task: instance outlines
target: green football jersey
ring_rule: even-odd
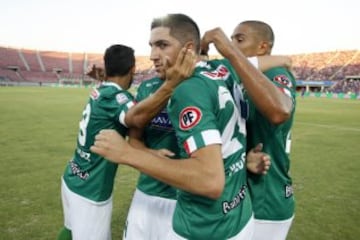
[[[160,149],[164,148],[169,150],[175,153],[174,158],[179,158],[179,149],[176,138],[175,133],[170,120],[168,116],[167,110],[165,107],[160,113],[155,116],[149,124],[145,127],[143,137],[144,135],[144,142],[147,147],[153,149]],[[149,195],[156,196],[173,199],[176,199],[177,193],[176,189],[154,178],[143,173],[140,173],[139,180],[138,178],[137,188],[143,192]],[[140,101],[146,98],[152,94],[163,84],[163,80],[158,78],[154,78],[149,80],[142,82],[138,89],[136,97],[136,101]]]
[[[93,90],[82,114],[81,120],[79,124],[79,131],[77,141],[77,147],[72,158],[66,167],[63,177],[66,184],[70,190],[86,198],[96,202],[101,202],[107,200],[112,194],[114,179],[118,165],[113,163],[90,151],[90,147],[94,144],[95,135],[102,129],[115,129],[124,137],[128,131],[124,121],[126,111],[135,104],[131,94],[124,90],[116,84],[111,82],[106,82]]]
[[[225,175],[225,187],[221,196],[215,200],[187,192],[179,190],[178,200],[173,219],[173,228],[176,233],[188,239],[227,239],[239,233],[251,217],[252,213],[251,201],[248,192],[245,160],[246,148],[245,144],[246,132],[246,127],[240,116],[226,82],[236,77],[228,67],[220,61],[200,62],[191,78],[180,84],[175,90],[168,105],[170,119],[175,129],[179,144],[182,158],[187,158],[195,151],[206,146],[214,144],[221,144]]]
[[[295,111],[296,101],[295,97],[296,91],[296,84],[294,76],[287,70],[281,67],[271,69],[264,73],[277,87],[293,101],[293,107],[291,117],[285,122],[279,125],[274,125],[267,120],[255,107],[251,99],[249,99],[250,113],[247,124],[248,144],[248,149],[255,147],[259,142],[263,143],[263,151],[270,155],[271,159],[271,166],[266,176],[253,174],[249,174],[249,187],[252,198],[254,212],[256,219],[269,220],[283,220],[288,219],[293,216],[295,204],[293,195],[292,180],[289,174],[290,165],[290,161],[289,157],[291,140],[291,129]]]

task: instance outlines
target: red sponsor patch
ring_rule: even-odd
[[[214,80],[227,79],[230,73],[228,69],[224,66],[223,65],[219,65],[216,70],[215,70],[211,72],[203,71],[199,73],[209,78]]]
[[[292,87],[292,84],[288,77],[285,75],[278,75],[273,78],[274,81],[286,86],[290,88]]]
[[[200,109],[196,107],[186,107],[181,111],[180,116],[179,123],[180,129],[185,130],[187,130],[193,127],[198,124],[202,117],[202,113]]]

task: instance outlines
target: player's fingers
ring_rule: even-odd
[[[271,165],[270,157],[267,155],[266,155],[262,157],[263,163],[263,167],[265,170],[269,170]]]
[[[104,129],[106,130],[102,130],[95,136],[95,140],[94,144],[98,146],[105,147],[106,142],[109,142],[110,137],[109,136],[113,133],[112,130],[108,130]]]
[[[209,39],[210,31],[208,31],[206,32],[205,33],[201,39],[200,44],[200,54],[203,55],[207,55],[209,50],[210,38]]]
[[[169,56],[164,56],[163,59],[164,69],[168,69],[170,66],[170,60]]]
[[[106,134],[107,136],[106,132],[104,132],[100,131],[95,137],[95,140],[98,141],[105,140],[106,138]]]
[[[190,49],[189,49],[185,47],[183,47],[179,53],[177,57],[177,63],[180,65],[182,65],[184,61],[184,60],[188,54]]]
[[[254,151],[255,152],[261,152],[263,148],[263,143],[259,143],[255,146]]]
[[[161,149],[162,154],[165,156],[171,157],[175,155],[174,153],[167,149]]]
[[[105,151],[104,148],[100,147],[95,144],[96,145],[91,146],[90,149],[91,152],[101,155],[104,155]]]
[[[197,59],[196,55],[193,50],[189,49],[188,49],[185,54],[183,60],[183,68],[186,76],[192,73],[197,61]]]

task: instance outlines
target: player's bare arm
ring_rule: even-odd
[[[280,91],[275,85],[270,82],[264,74],[256,69],[238,49],[234,47],[231,42],[220,28],[217,28],[206,32],[201,42],[202,51],[207,51],[209,47],[209,44],[213,43],[220,54],[227,58],[243,81],[244,86],[257,108],[274,124],[279,124],[285,121],[290,117],[293,106],[291,99]]]
[[[178,55],[177,59],[175,64],[169,68],[166,72],[166,79],[164,83],[156,92],[144,100],[140,102],[133,107],[129,110],[125,117],[125,121],[128,127],[142,128],[153,118],[154,118],[159,111],[164,108],[173,91],[179,83],[191,76],[194,70],[196,62],[196,57],[193,51],[185,48],[183,48]]]
[[[135,148],[144,150],[161,157],[168,158],[173,157],[174,155],[174,153],[167,149],[153,149],[149,148],[144,144],[143,137],[143,129],[135,128],[131,128],[130,130],[129,128],[128,138],[129,136],[128,141],[132,147],[133,146]]]
[[[292,67],[292,61],[290,57],[281,55],[265,55],[261,56],[258,56],[256,57],[258,61],[258,69],[263,72],[275,67],[282,67],[286,68],[290,71]]]
[[[269,169],[271,164],[270,156],[262,151],[263,146],[260,142],[256,147],[252,149],[247,153],[246,160],[247,170],[253,173],[265,175]]]
[[[148,152],[137,149],[132,146],[114,130],[102,130],[96,137],[95,144],[91,147],[91,151],[100,155],[113,162],[128,165],[163,182],[183,190],[210,198],[215,199],[220,197],[224,188],[225,180],[224,170],[221,153],[221,146],[217,144],[207,146],[196,151],[192,154],[190,158],[179,161],[169,161],[168,159],[156,156]]]

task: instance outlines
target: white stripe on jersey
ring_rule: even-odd
[[[288,97],[292,98],[292,97],[291,93],[288,89],[284,88],[284,92]]]
[[[204,146],[210,145],[213,144],[222,144],[222,143],[219,131],[214,129],[210,129],[212,130],[206,130],[202,132],[201,133],[201,137],[204,144]],[[190,136],[185,142],[187,153],[190,154],[198,149],[199,147],[196,143],[196,142],[193,136]]]
[[[127,103],[126,106],[128,109],[129,109],[135,105],[134,101],[131,101]]]
[[[125,118],[126,112],[125,111],[121,111],[120,115],[119,116],[119,122],[126,127],[128,127],[125,122]]]
[[[130,102],[126,103],[127,110],[125,111],[122,111],[119,116],[119,122],[126,127],[128,127],[125,122],[125,116],[128,109],[129,109],[136,104],[135,103],[134,101],[128,101]]]
[[[211,130],[207,130],[202,132],[201,134],[205,145],[218,144],[222,144],[222,142],[220,134],[218,130],[212,129]]]

